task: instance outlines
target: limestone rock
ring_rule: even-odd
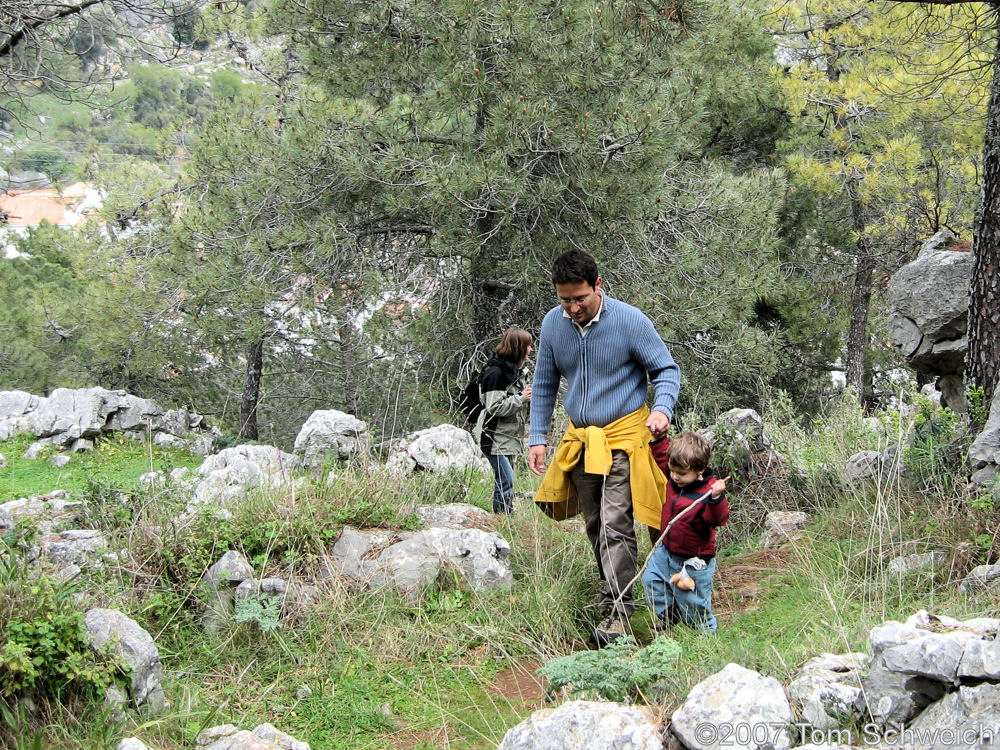
[[[802,537],[805,528],[809,520],[808,513],[797,511],[771,511],[765,518],[765,529],[761,539],[760,547],[765,550],[777,547],[788,542],[795,541]]]
[[[806,662],[788,688],[788,698],[799,707],[802,720],[815,729],[824,730],[834,729],[842,725],[843,718],[855,712],[855,704],[861,693],[861,670],[867,666],[868,656],[862,652],[843,655],[824,654]]]
[[[322,462],[324,458],[345,459],[366,452],[369,444],[369,434],[367,424],[351,415],[335,410],[319,410],[313,412],[299,431],[294,444],[294,453],[302,458],[303,463],[309,467]]]
[[[451,503],[446,505],[434,506],[420,506],[415,509],[416,515],[429,527],[457,529],[470,528],[490,528],[493,518],[492,514],[474,505],[463,503]]]
[[[392,474],[407,474],[416,471],[442,472],[453,469],[458,470],[472,469],[485,474],[491,474],[491,470],[487,461],[470,433],[452,425],[443,424],[410,434],[395,445],[386,462],[386,470]]]
[[[934,572],[946,568],[948,563],[948,553],[939,550],[929,552],[898,557],[890,561],[885,570],[891,574],[902,577],[921,572]]]
[[[333,549],[329,563],[333,571],[375,587],[389,586],[409,595],[417,595],[421,589],[434,581],[444,566],[457,571],[468,586],[474,590],[501,588],[512,586],[513,576],[508,563],[510,547],[506,540],[497,533],[468,528],[460,529],[431,528],[424,531],[393,533],[376,530],[366,532],[346,526]]]
[[[792,746],[792,736],[788,728],[794,717],[780,682],[730,662],[722,671],[696,685],[673,715],[671,724],[673,731],[685,746],[707,750],[728,747],[760,749],[770,746],[775,750],[786,750]],[[735,732],[727,736],[719,728],[723,725],[744,725],[754,730],[741,737]],[[704,727],[715,727],[716,731],[707,731]]]
[[[612,750],[662,750],[662,741],[653,716],[647,708],[607,702],[571,701],[556,708],[537,711],[505,734],[497,750]]]
[[[157,647],[148,633],[133,620],[117,610],[94,608],[85,613],[84,622],[90,644],[96,650],[110,644],[110,650],[131,668],[131,695],[136,706],[143,706],[152,714],[159,714],[167,707],[161,684],[163,670]]]
[[[196,739],[196,747],[200,750],[310,750],[309,744],[297,740],[293,737],[278,730],[270,724],[265,723],[258,726],[253,731],[241,730],[230,724],[216,726],[203,730]]]
[[[932,237],[921,249],[916,260],[904,266],[891,277],[888,286],[889,314],[888,325],[889,341],[906,360],[908,365],[917,371],[937,375],[962,374],[964,363],[970,279],[973,259],[972,254],[948,249],[957,240],[951,232],[943,230]]]

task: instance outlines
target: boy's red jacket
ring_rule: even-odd
[[[663,542],[671,554],[685,558],[696,556],[707,560],[713,558],[716,552],[715,528],[724,525],[728,521],[730,510],[724,492],[717,500],[710,496],[701,502],[701,506],[686,514],[671,527]],[[667,477],[666,496],[661,518],[660,531],[676,516],[709,491],[715,477],[711,469],[703,471],[703,479],[681,489],[670,477],[667,459],[669,447],[669,439],[662,439],[650,444],[651,450],[658,465]]]

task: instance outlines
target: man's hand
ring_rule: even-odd
[[[530,446],[528,456],[528,464],[531,471],[537,475],[543,474],[546,469],[546,445],[542,444]]]
[[[654,439],[658,439],[664,436],[668,432],[670,425],[670,419],[662,412],[657,410],[650,413],[649,417],[646,422],[646,426],[650,431]]]

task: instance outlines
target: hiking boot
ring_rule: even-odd
[[[599,649],[611,644],[623,636],[627,634],[628,623],[627,619],[616,615],[609,615],[604,618],[595,628],[593,632],[593,640]]]

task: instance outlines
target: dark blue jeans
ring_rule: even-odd
[[[513,492],[514,476],[512,464],[513,457],[501,455],[486,455],[493,470],[495,478],[493,497],[493,513],[513,514]]]

